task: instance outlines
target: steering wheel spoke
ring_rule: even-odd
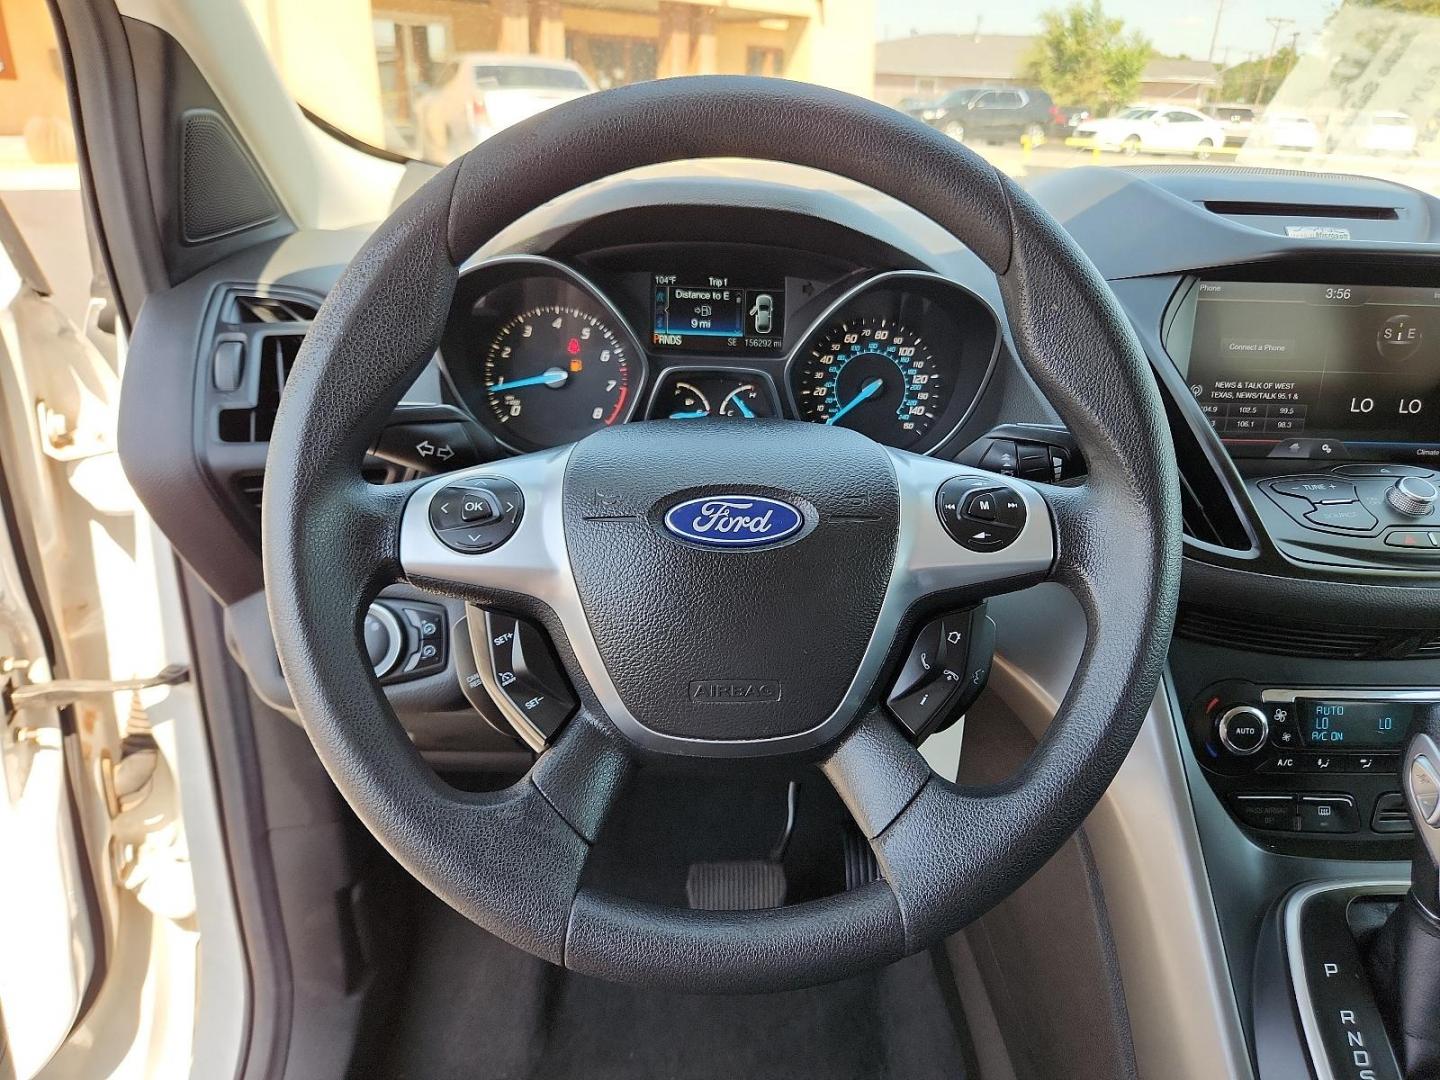
[[[898,817],[933,776],[931,769],[919,752],[883,714],[876,710],[863,718],[846,734],[821,768],[845,804],[866,839],[873,841]]]
[[[570,721],[550,747],[540,756],[530,771],[530,780],[560,817],[587,843],[595,844],[606,818],[629,780],[634,768],[633,760],[622,741],[606,721],[584,711]]]
[[[418,487],[410,498],[400,523],[399,558],[403,574],[413,583],[480,603],[526,596],[554,606],[558,596],[574,592],[565,548],[561,499],[569,446],[445,474]]]

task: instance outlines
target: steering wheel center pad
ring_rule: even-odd
[[[749,424],[684,422],[639,424],[604,431],[575,445],[565,472],[565,529],[571,567],[599,655],[630,715],[650,730],[682,738],[720,740],[770,739],[813,729],[831,716],[860,665],[887,591],[895,555],[899,502],[896,478],[883,447],[847,429],[760,419]],[[664,526],[667,511],[692,499],[736,495],[769,497],[801,511],[803,526],[774,545],[751,547],[704,546],[703,538],[714,535],[717,543],[743,538],[713,531],[746,512],[741,498],[699,504],[697,543],[676,535]]]

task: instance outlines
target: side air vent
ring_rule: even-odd
[[[1335,627],[1280,621],[1268,616],[1237,616],[1186,606],[1178,614],[1175,632],[1177,636],[1235,650],[1254,651],[1284,655],[1348,659],[1362,659],[1386,653],[1391,635],[1379,630],[1344,629]]]
[[[1186,535],[1192,539],[1214,547],[1248,552],[1253,545],[1249,534],[1222,480],[1197,437],[1181,415],[1171,395],[1161,387],[1179,469],[1183,524]]]
[[[303,341],[303,334],[277,333],[258,338],[260,370],[256,405],[252,408],[234,408],[222,410],[219,415],[219,434],[221,441],[234,443],[265,442],[270,438],[284,386]]]
[[[228,123],[219,113],[208,109],[192,109],[182,116],[180,126],[180,235],[185,244],[201,244],[272,222],[280,216],[280,205],[268,184]]]
[[[1399,211],[1393,207],[1328,204],[1277,203],[1249,201],[1206,201],[1203,205],[1210,211],[1219,215],[1232,216],[1296,217],[1310,219],[1324,218],[1353,220],[1394,221],[1399,219]]]
[[[269,324],[313,321],[318,312],[318,306],[306,301],[283,297],[237,294],[232,297],[233,308],[225,321],[237,324]]]

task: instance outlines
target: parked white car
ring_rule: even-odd
[[[441,68],[432,90],[421,97],[416,106],[419,152],[423,159],[446,163],[497,132],[553,106],[593,92],[596,88],[586,73],[573,61],[499,53],[467,53],[458,55]]]
[[[1250,144],[1271,148],[1305,151],[1314,151],[1320,145],[1320,133],[1314,121],[1305,115],[1294,112],[1275,111],[1266,113],[1256,127]]]
[[[1089,140],[1102,150],[1118,150],[1131,155],[1142,153],[1191,153],[1203,158],[1224,145],[1226,138],[1224,126],[1218,121],[1192,109],[1132,106],[1109,118],[1088,121],[1076,129],[1076,138]]]
[[[1416,153],[1418,138],[1418,132],[1409,115],[1402,112],[1377,111],[1370,114],[1360,134],[1360,147],[1364,152],[1409,155]]]

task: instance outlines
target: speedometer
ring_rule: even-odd
[[[575,440],[626,418],[634,391],[631,356],[623,337],[595,315],[577,306],[555,304],[536,306],[510,318],[496,330],[484,357],[483,384],[487,404],[506,441],[521,448],[555,445]]]
[[[796,360],[792,375],[796,404],[803,420],[852,428],[884,444],[904,449],[923,441],[945,406],[950,391],[925,339],[902,322],[881,317],[861,316],[828,327]]]

